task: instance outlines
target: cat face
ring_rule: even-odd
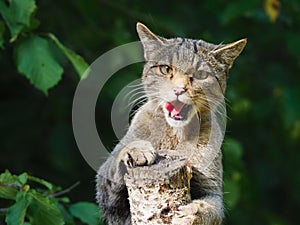
[[[149,100],[159,100],[158,107],[162,107],[166,120],[170,126],[177,127],[187,126],[194,116],[201,116],[201,113],[214,110],[224,99],[224,95],[228,71],[236,57],[240,54],[246,43],[245,39],[239,41],[228,45],[215,45],[207,43],[201,40],[196,40],[180,38],[167,39],[156,36],[146,27],[138,22],[137,30],[144,48],[144,56],[146,60],[142,78],[146,94]]]

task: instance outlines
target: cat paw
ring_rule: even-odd
[[[200,220],[199,224],[212,224],[217,225],[221,224],[223,217],[223,212],[222,207],[219,203],[213,204],[204,200],[193,200],[193,201],[187,204],[188,205],[180,206],[178,209],[178,213],[177,211],[178,218],[182,219],[186,219],[193,218],[193,219],[197,218],[195,221]],[[196,223],[191,223],[194,224]]]
[[[191,202],[186,205],[181,206],[177,209],[179,210],[178,214],[184,216],[191,215],[195,215],[199,213],[201,207],[203,207],[203,202],[202,204],[199,200],[195,200]]]
[[[155,162],[157,155],[155,150],[151,144],[151,143],[147,141],[139,140],[140,141],[136,141],[132,142],[124,147],[121,154],[122,160],[126,166],[132,168],[132,167],[141,166],[151,165]]]
[[[193,201],[191,202],[186,205],[181,206],[177,209],[176,214],[172,221],[172,224],[177,225],[183,225],[181,224],[189,225],[200,224],[204,224],[200,222],[199,207],[197,200],[195,201],[197,202]],[[208,223],[204,223],[206,224]]]
[[[200,215],[211,214],[215,211],[213,207],[208,203],[206,201],[200,200],[193,200],[193,201],[189,203],[186,205],[180,206],[178,209],[178,214],[183,216],[194,215]]]

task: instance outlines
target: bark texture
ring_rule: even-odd
[[[199,224],[198,218],[194,215],[184,215],[180,214],[179,207],[187,204],[191,201],[190,190],[190,181],[192,174],[192,169],[188,161],[183,157],[173,152],[168,152],[167,154],[161,153],[158,157],[155,164],[148,166],[129,168],[127,173],[124,178],[128,190],[132,225],[157,225],[161,224],[182,225],[194,225]]]

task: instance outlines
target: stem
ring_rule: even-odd
[[[57,197],[65,194],[69,192],[80,184],[80,181],[77,182],[68,188],[65,189],[59,192],[52,194],[48,195],[49,198]]]
[[[10,187],[18,190],[22,190],[20,189],[23,188],[15,184],[5,184],[1,183],[3,184],[0,183],[0,188],[1,186],[4,187]]]

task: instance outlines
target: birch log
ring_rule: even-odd
[[[125,182],[128,190],[132,225],[157,225],[161,224],[180,225],[194,225],[198,224],[198,218],[194,215],[181,215],[179,212],[178,207],[188,204],[191,200],[190,193],[190,181],[192,174],[192,169],[185,157],[178,155],[177,156],[175,150],[167,153],[160,153],[155,164],[148,166],[137,167],[128,169],[128,172],[125,176]]]

